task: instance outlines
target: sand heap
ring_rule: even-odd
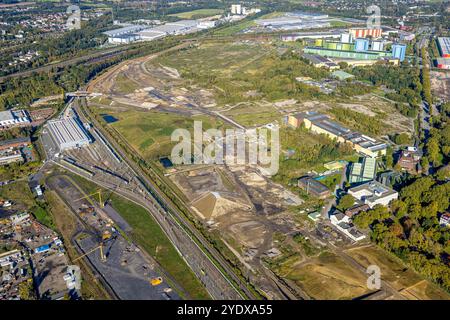
[[[223,193],[215,192],[207,192],[192,202],[192,208],[204,219],[209,220],[213,220],[218,217],[237,210],[243,210],[247,211],[251,210],[251,206],[247,205],[243,203],[236,202],[232,197]]]

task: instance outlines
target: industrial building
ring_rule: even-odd
[[[329,31],[307,32],[300,32],[289,34],[281,35],[280,38],[283,41],[295,41],[301,39],[317,39],[330,38],[334,38],[338,39],[342,36],[342,31],[338,30],[335,31],[331,30],[333,31]]]
[[[437,68],[442,69],[450,70],[450,58],[438,58],[435,60],[435,64]]]
[[[406,54],[406,45],[402,44],[393,44],[392,47],[392,57],[397,59],[400,61],[404,61]]]
[[[0,141],[0,151],[2,151],[17,148],[24,147],[32,143],[29,137],[20,137],[22,138],[17,138],[9,140],[6,140]]]
[[[328,14],[318,13],[304,12],[298,11],[294,11],[296,12],[288,12],[286,15],[286,16],[295,17],[306,20],[322,20],[330,18]]]
[[[146,41],[150,41],[158,39],[163,37],[166,36],[166,33],[161,31],[149,29],[145,29],[145,30],[139,32],[138,35],[141,40]]]
[[[128,26],[104,32],[102,33],[108,36],[108,42],[112,44],[130,43],[130,42],[134,41],[139,40],[139,37],[135,34],[138,32],[146,28],[144,27],[146,26],[136,25],[130,25]]]
[[[323,57],[319,55],[313,55],[306,53],[305,52],[302,56],[303,58],[308,60],[314,67],[324,67],[331,70],[338,69],[340,68],[338,64],[327,58]]]
[[[240,4],[232,4],[231,7],[231,14],[236,15],[245,15],[246,13],[246,8],[244,7]]]
[[[21,125],[27,125],[31,123],[28,113],[24,110],[9,110],[5,111],[1,111],[0,114],[0,127],[5,127]]]
[[[352,163],[350,167],[349,179],[349,183],[352,184],[367,182],[375,179],[376,171],[376,165],[377,163],[375,158],[364,157],[361,162],[356,163]]]
[[[261,27],[272,30],[282,31],[295,30],[307,29],[326,28],[331,27],[327,14],[315,14],[299,12],[291,12],[279,17],[264,19],[259,19],[255,21],[258,26]]]
[[[354,150],[363,155],[374,158],[386,154],[387,144],[357,132],[354,132],[330,120],[329,116],[313,111],[305,112],[293,115],[289,115],[287,121],[288,124],[297,128],[302,124],[308,129],[316,133],[326,135],[332,139],[336,139],[338,142],[350,144]]]
[[[441,57],[446,58],[450,58],[450,37],[438,37],[437,40],[438,47]]]
[[[350,27],[349,32],[353,37],[354,38],[367,38],[365,37],[380,38],[382,35],[382,29],[380,28],[351,28]]]
[[[47,126],[51,135],[51,136],[61,151],[67,150],[84,146],[92,142],[87,133],[77,119],[73,118],[69,118],[65,119],[52,120],[48,122]]]
[[[386,206],[393,200],[398,199],[398,193],[394,190],[376,181],[371,181],[366,183],[348,190],[348,194],[349,194],[361,202],[361,203],[366,204],[371,208],[377,205],[381,205]]]
[[[350,218],[339,210],[335,208],[335,211],[330,216],[330,222],[340,231],[348,237],[354,241],[358,241],[363,240],[366,236],[353,225]]]
[[[135,34],[123,34],[125,35],[120,35],[108,37],[108,42],[112,44],[126,44],[140,40],[140,39],[139,35]]]
[[[437,58],[435,61],[435,66],[440,69],[445,69],[450,70],[450,38],[448,37],[438,37],[437,40],[437,44],[441,57],[442,58]]]
[[[298,179],[298,187],[299,187],[304,190],[309,195],[311,195],[320,199],[324,199],[332,195],[330,191],[325,185],[314,179],[308,176],[306,176]]]
[[[20,151],[13,151],[15,152],[11,152],[4,155],[0,155],[0,165],[5,165],[18,162],[23,162],[24,160],[24,159]]]
[[[378,60],[388,58],[398,59],[400,61],[404,61],[406,54],[406,45],[402,44],[393,44],[391,52],[381,50],[385,47],[383,41],[371,40],[364,38],[357,38],[352,42],[342,42],[319,39],[315,41],[314,46],[309,46],[304,48],[304,52],[323,56],[344,59],[371,60]],[[347,41],[353,37],[340,37]]]
[[[316,47],[305,47],[303,52],[329,57],[347,59],[370,60],[377,60],[385,56],[386,58],[387,54],[375,52],[364,52],[348,51],[329,49],[322,48]]]
[[[108,42],[112,44],[120,44],[129,43],[140,40],[145,41],[152,41],[170,35],[176,35],[185,34],[213,27],[215,26],[215,21],[185,20],[179,20],[181,21],[171,22],[149,28],[148,26],[136,25],[132,25],[117,29],[104,32],[108,37]]]

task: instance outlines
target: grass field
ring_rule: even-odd
[[[192,10],[192,11],[178,13],[174,14],[170,14],[169,16],[173,16],[177,17],[181,19],[198,19],[222,14],[224,10],[218,9],[200,9],[196,10]]]
[[[119,121],[109,124],[114,128],[131,144],[133,148],[137,151],[147,160],[151,159],[156,161],[159,157],[170,155],[173,147],[177,142],[171,142],[171,133],[178,128],[186,129],[192,132],[194,121],[202,121],[202,125],[204,130],[211,128],[220,128],[224,125],[221,121],[207,116],[202,115],[191,117],[170,113],[166,113],[150,111],[140,111],[134,110],[123,112],[117,112],[113,109],[102,109],[101,112],[114,116]]]
[[[115,87],[120,93],[124,94],[128,94],[133,92],[140,87],[139,86],[138,84],[134,82],[122,73],[119,73],[116,78],[115,83]]]
[[[35,204],[35,200],[33,195],[26,181],[19,181],[0,187],[0,199],[10,200],[15,203],[22,204],[26,208],[32,208]]]
[[[351,256],[364,266],[373,265],[378,265],[381,270],[381,275],[382,279],[390,283],[395,289],[400,290],[411,287],[405,294],[407,296],[413,295],[422,299],[450,299],[450,295],[428,281],[421,282],[423,279],[411,269],[407,267],[396,257],[374,246],[368,248],[366,247],[358,249],[349,250],[348,253]]]
[[[267,124],[277,119],[279,123],[281,119],[281,114],[274,107],[270,106],[247,105],[243,105],[232,109],[232,110],[223,113],[228,116],[240,124],[244,126],[259,126]]]
[[[289,260],[278,268],[277,273],[284,277],[293,281],[304,290],[310,296],[315,299],[351,299],[362,295],[368,292],[366,285],[366,277],[361,273],[353,268],[340,258],[332,253],[324,252],[310,262],[299,265],[295,265],[294,261]]]
[[[342,21],[333,20],[329,22],[332,27],[345,27],[350,25],[352,24]]]
[[[189,295],[193,299],[208,299],[209,295],[194,274],[175,249],[152,216],[143,208],[115,194],[111,194],[108,198],[113,206],[128,223],[133,229],[130,235],[134,241],[144,248],[147,253],[153,257],[162,267]],[[88,194],[92,193],[99,189],[98,186],[76,175],[70,175],[75,182]]]

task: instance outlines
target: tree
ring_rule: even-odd
[[[435,137],[431,137],[428,141],[426,145],[426,152],[429,159],[433,164],[435,166],[437,166],[440,162],[440,153],[439,142],[437,138]]]
[[[395,143],[399,145],[402,145],[409,144],[411,140],[409,135],[406,133],[403,133],[395,135],[394,140]]]
[[[389,169],[393,167],[394,161],[393,155],[393,151],[392,147],[389,146],[386,151],[386,154],[384,158],[386,166]]]
[[[341,198],[337,207],[339,210],[344,211],[351,207],[355,204],[355,200],[357,200],[352,196],[348,194],[346,194]]]

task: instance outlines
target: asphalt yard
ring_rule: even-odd
[[[113,238],[104,246],[104,252],[107,258],[105,262],[101,261],[99,249],[86,256],[94,266],[97,271],[102,275],[119,298],[125,300],[151,300],[174,299],[179,299],[179,297],[164,281],[160,284],[156,286],[151,285],[150,280],[160,276],[154,269],[153,265],[147,262],[142,253],[136,246],[127,242],[123,237],[120,236],[115,239]],[[83,251],[88,252],[99,245],[91,236],[77,241]]]

